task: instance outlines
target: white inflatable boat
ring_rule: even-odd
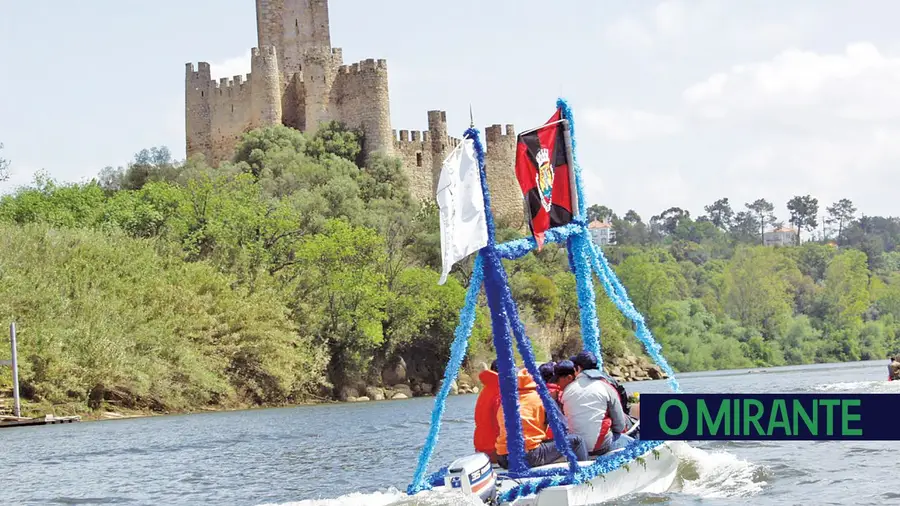
[[[487,455],[479,453],[456,460],[448,467],[443,486],[434,487],[433,492],[476,496],[486,504],[500,506],[583,506],[594,505],[629,495],[643,493],[663,493],[672,486],[676,478],[678,467],[678,459],[668,443],[663,443],[630,463],[579,485],[564,485],[545,488],[536,494],[518,498],[508,503],[500,499],[504,493],[531,480],[537,481],[542,478],[507,479],[505,470],[491,465]],[[559,469],[560,476],[566,474],[568,464],[564,462],[535,468],[535,470]],[[580,462],[583,467],[591,466],[594,461]]]

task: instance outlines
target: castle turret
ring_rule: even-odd
[[[339,120],[349,126],[359,127],[364,135],[364,149],[366,155],[377,152],[389,155],[393,154],[394,136],[391,128],[387,62],[383,59],[368,59],[361,62],[337,68],[334,86],[330,92],[329,107],[333,114],[333,119]],[[308,92],[307,97],[308,105],[311,99]]]
[[[185,100],[186,152],[187,158],[201,152],[209,158],[211,151],[211,121],[210,98],[211,73],[209,62],[199,62],[196,72],[192,63],[186,63]]]
[[[282,120],[281,76],[279,72],[277,51],[275,47],[270,46],[259,48],[253,48],[251,56],[251,126],[255,128],[269,125],[280,124]]]
[[[327,47],[308,48],[303,56],[303,77],[305,92],[305,125],[308,130],[315,131],[320,123],[335,119],[328,109],[337,69],[334,63],[332,51]]]
[[[432,174],[432,187],[437,188],[443,162],[448,154],[448,131],[445,111],[433,110],[427,112],[429,136],[431,140]]]

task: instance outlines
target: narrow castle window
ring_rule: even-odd
[[[416,156],[417,161],[417,165],[418,167],[422,167],[423,163],[423,160],[422,153],[417,153]]]
[[[295,21],[295,35],[298,36],[300,35],[299,24],[299,22],[296,18]]]
[[[201,91],[201,97],[204,97],[204,93],[205,92]]]
[[[232,103],[231,108],[231,112],[234,113],[234,106]]]

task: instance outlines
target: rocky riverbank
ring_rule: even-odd
[[[422,378],[420,374],[410,373],[407,363],[401,358],[396,364],[383,370],[381,377],[381,384],[377,385],[360,384],[355,387],[345,387],[340,393],[338,400],[346,402],[358,402],[408,399],[414,397],[424,397],[436,395],[441,387],[441,382],[432,383]],[[613,359],[604,369],[619,382],[628,382],[665,379],[667,375],[656,365],[643,356],[630,355]],[[481,385],[477,378],[477,371],[461,370],[456,381],[450,387],[450,395],[476,394],[480,391]],[[487,368],[487,363],[481,363],[479,371]]]

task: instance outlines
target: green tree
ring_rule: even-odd
[[[725,231],[729,230],[732,226],[734,218],[734,212],[729,203],[729,199],[727,197],[716,200],[713,204],[705,206],[704,209],[708,215],[711,222],[717,227]]]
[[[803,196],[796,196],[788,201],[787,206],[790,213],[790,223],[797,229],[796,244],[800,245],[800,234],[802,230],[812,231],[818,226],[818,200],[808,195]]]
[[[863,252],[856,250],[845,250],[833,258],[827,268],[824,281],[825,293],[825,298],[830,307],[827,321],[833,328],[850,329],[858,331],[862,323],[863,314],[868,307],[869,303],[867,258]]]
[[[831,222],[837,224],[838,228],[838,232],[837,241],[839,245],[842,243],[844,232],[844,228],[852,221],[857,210],[854,206],[851,200],[844,198],[836,202],[831,206],[826,208]]]
[[[655,311],[666,301],[677,296],[685,287],[685,281],[673,257],[668,252],[652,251],[642,252],[628,257],[615,269],[631,298],[640,311],[649,317],[651,322],[656,318]]]
[[[600,220],[601,221],[611,221],[617,218],[616,214],[609,208],[602,205],[595,204],[588,207],[586,211],[588,221]]]
[[[359,131],[347,128],[343,123],[332,121],[319,126],[306,145],[306,153],[315,158],[320,158],[328,154],[335,155],[350,162],[361,165],[359,158],[364,140],[363,135]]]
[[[331,358],[327,377],[338,391],[361,377],[371,360],[373,351],[384,342],[383,325],[387,296],[384,275],[380,267],[384,262],[384,243],[374,230],[352,226],[343,220],[329,220],[322,232],[309,237],[300,244],[295,254],[298,262],[290,268],[282,271],[278,276],[289,291],[293,319],[305,334],[327,347]]]
[[[759,243],[763,243],[763,241],[766,226],[772,226],[777,222],[774,212],[774,205],[765,199],[756,199],[753,203],[746,203],[745,205],[750,212],[752,213],[759,228],[759,235],[758,237]]]
[[[728,314],[740,322],[743,327],[760,331],[765,339],[772,339],[782,334],[792,314],[792,294],[789,279],[799,274],[794,263],[771,248],[758,246],[739,248],[725,272],[725,307]]]
[[[760,243],[759,235],[764,226],[752,211],[741,211],[736,214],[729,231],[734,239],[740,242],[751,243]]]

